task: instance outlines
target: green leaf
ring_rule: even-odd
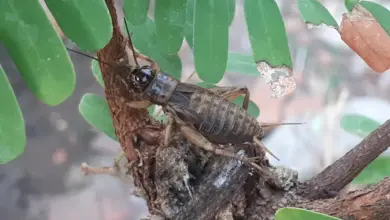
[[[60,38],[52,26],[38,0],[21,1],[17,0],[0,1],[0,39],[5,45],[9,53],[29,88],[40,100],[46,104],[54,106],[59,104],[69,97],[73,92],[75,85],[75,75],[72,63],[68,55]]]
[[[204,88],[208,89],[206,88],[211,88],[216,87],[216,85],[212,83],[204,82],[199,82],[195,84],[200,87]]]
[[[154,105],[152,105],[147,108],[148,112],[149,115],[153,115],[153,114],[155,110],[156,105],[152,104]]]
[[[185,36],[185,38],[190,48],[193,49],[193,44],[194,24],[194,14],[195,4],[195,0],[187,0],[186,13],[185,32],[184,30]],[[228,7],[228,23],[230,27],[235,15],[236,5],[236,1],[234,0],[229,0],[227,1]]]
[[[104,82],[102,76],[101,70],[99,64],[99,62],[95,60],[92,60],[92,72],[95,78],[102,87],[104,87]]]
[[[231,53],[233,52],[229,53],[226,71],[229,72],[233,72],[240,73],[253,76],[259,76],[259,72],[257,70],[257,66],[254,62],[253,57],[250,55],[243,54],[237,53]]]
[[[279,67],[284,65],[287,67],[292,69],[292,61],[289,49],[287,37],[282,17],[279,10],[278,6],[274,0],[244,0],[244,11],[254,58],[256,63],[265,61],[270,65],[274,67]]]
[[[5,73],[0,64],[0,98],[1,102],[0,113],[0,164],[4,164],[16,158],[23,153],[25,148],[26,140],[25,126],[23,116],[19,105],[17,101],[16,97]]]
[[[195,1],[194,22],[194,62],[196,71],[200,79],[207,82],[214,83],[219,82],[222,78],[226,69],[228,54],[229,7],[225,0],[209,0],[207,1]]]
[[[336,21],[330,13],[321,3],[316,0],[298,0],[298,7],[300,11],[302,17],[306,24],[317,25],[317,26],[323,24],[327,25],[331,27],[338,28],[338,25]]]
[[[250,101],[248,106],[248,110],[247,110],[249,114],[255,118],[257,118],[260,114],[260,110],[256,104],[252,101]],[[203,82],[198,82],[200,83],[196,83],[196,85],[206,89],[216,87],[216,85],[211,83]],[[232,103],[239,105],[241,108],[244,100],[244,97],[242,96],[238,96],[237,98],[232,101]]]
[[[162,72],[164,72],[175,78],[179,80],[181,79],[182,63],[180,58],[177,54],[173,55],[161,54],[163,53],[158,53],[155,55],[150,56],[157,62]]]
[[[172,55],[173,54],[177,54],[181,47],[183,41],[184,35],[184,28],[186,17],[186,6],[187,0],[165,0],[161,1],[156,1],[154,13],[154,17],[156,28],[157,43],[159,47],[161,52]]]
[[[247,113],[248,112],[252,117],[257,118],[260,114],[260,110],[258,106],[252,101],[249,102]],[[244,97],[243,96],[239,96],[231,102],[238,105],[239,105],[241,108],[244,100]]]
[[[365,168],[352,182],[352,183],[357,184],[375,184],[382,180],[386,177],[390,176],[390,157],[386,156],[382,156],[384,157],[378,157]]]
[[[355,114],[346,114],[341,118],[340,125],[344,130],[348,132],[359,136],[363,138],[367,136],[378,127],[380,126],[380,123],[363,115]]]
[[[132,38],[135,48],[139,50],[143,54],[152,58],[159,66],[162,71],[177,79],[181,80],[182,65],[180,57],[176,54],[172,55],[168,55],[160,52],[157,48],[156,31],[154,22],[148,17],[145,23],[141,25],[137,25],[129,24],[129,30],[133,33]]]
[[[52,0],[44,0],[56,20],[61,29],[67,37],[78,45],[78,47],[84,50],[89,50],[94,51],[103,48],[110,40],[112,36],[112,24],[110,15],[104,0],[68,0],[64,1]]]
[[[95,94],[87,93],[82,98],[79,105],[79,111],[80,113],[88,123],[98,130],[104,133],[108,136],[114,140],[117,140],[115,133],[111,116],[107,101],[104,97],[99,96]]]
[[[365,1],[361,1],[359,4],[368,10],[376,19],[380,24],[385,31],[386,31],[389,36],[390,34],[390,11],[386,8],[379,4],[372,2]]]
[[[138,25],[143,24],[146,20],[149,7],[150,3],[150,0],[124,0],[124,7],[123,5],[125,15],[128,21],[134,25]]]
[[[236,1],[234,0],[229,0],[227,1],[228,7],[228,22],[229,26],[230,26],[233,20],[235,15]]]
[[[361,0],[345,0],[344,2],[345,6],[349,12],[351,12],[355,4],[359,2]]]
[[[324,214],[312,211],[299,208],[296,208],[288,207],[286,208],[282,208],[278,209],[275,215],[275,220],[341,220],[341,219]]]
[[[186,11],[186,18],[184,32],[185,38],[190,48],[193,49],[193,43],[194,25],[194,14],[195,4],[195,0],[187,0]]]

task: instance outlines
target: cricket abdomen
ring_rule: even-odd
[[[262,130],[257,121],[243,109],[239,106],[219,96],[213,95],[212,93],[196,92],[191,95],[189,104],[189,108],[197,112],[201,119],[198,123],[194,124],[199,131],[203,135],[211,141],[217,144],[224,144],[229,143],[236,144],[253,141],[253,136],[261,136]]]

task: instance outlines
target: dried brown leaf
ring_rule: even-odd
[[[356,5],[351,13],[344,13],[342,22],[339,31],[341,35],[341,39],[353,50],[376,72],[383,72],[390,68],[390,37],[370,12],[360,5]]]

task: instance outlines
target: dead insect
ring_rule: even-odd
[[[155,67],[149,66],[140,66],[135,58],[140,56],[135,52],[130,39],[129,40],[136,66],[128,75],[124,80],[139,93],[139,101],[134,101],[126,104],[133,108],[146,108],[153,104],[160,105],[167,117],[168,121],[165,131],[164,142],[166,146],[169,144],[171,133],[175,125],[190,142],[199,147],[219,155],[235,158],[248,163],[260,169],[259,166],[254,163],[252,159],[240,157],[232,153],[217,147],[216,144],[238,144],[248,142],[254,142],[273,156],[278,159],[260,140],[264,134],[264,129],[284,124],[282,123],[259,124],[247,111],[250,93],[245,86],[231,87],[218,87],[207,89],[194,85],[181,82],[160,71],[157,65],[153,62]],[[245,95],[242,108],[230,101],[241,95]],[[301,124],[299,123],[283,123],[286,124]]]

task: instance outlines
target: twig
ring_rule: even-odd
[[[84,173],[85,175],[96,174],[106,174],[114,176],[117,176],[117,172],[115,168],[113,167],[94,167],[90,166],[86,163],[82,163],[81,165],[81,169]]]
[[[304,186],[302,188],[301,194],[309,198],[314,199],[330,198],[337,193],[353,180],[360,172],[382,153],[390,146],[390,119],[374,131],[355,147],[320,173],[311,179],[305,182]]]

